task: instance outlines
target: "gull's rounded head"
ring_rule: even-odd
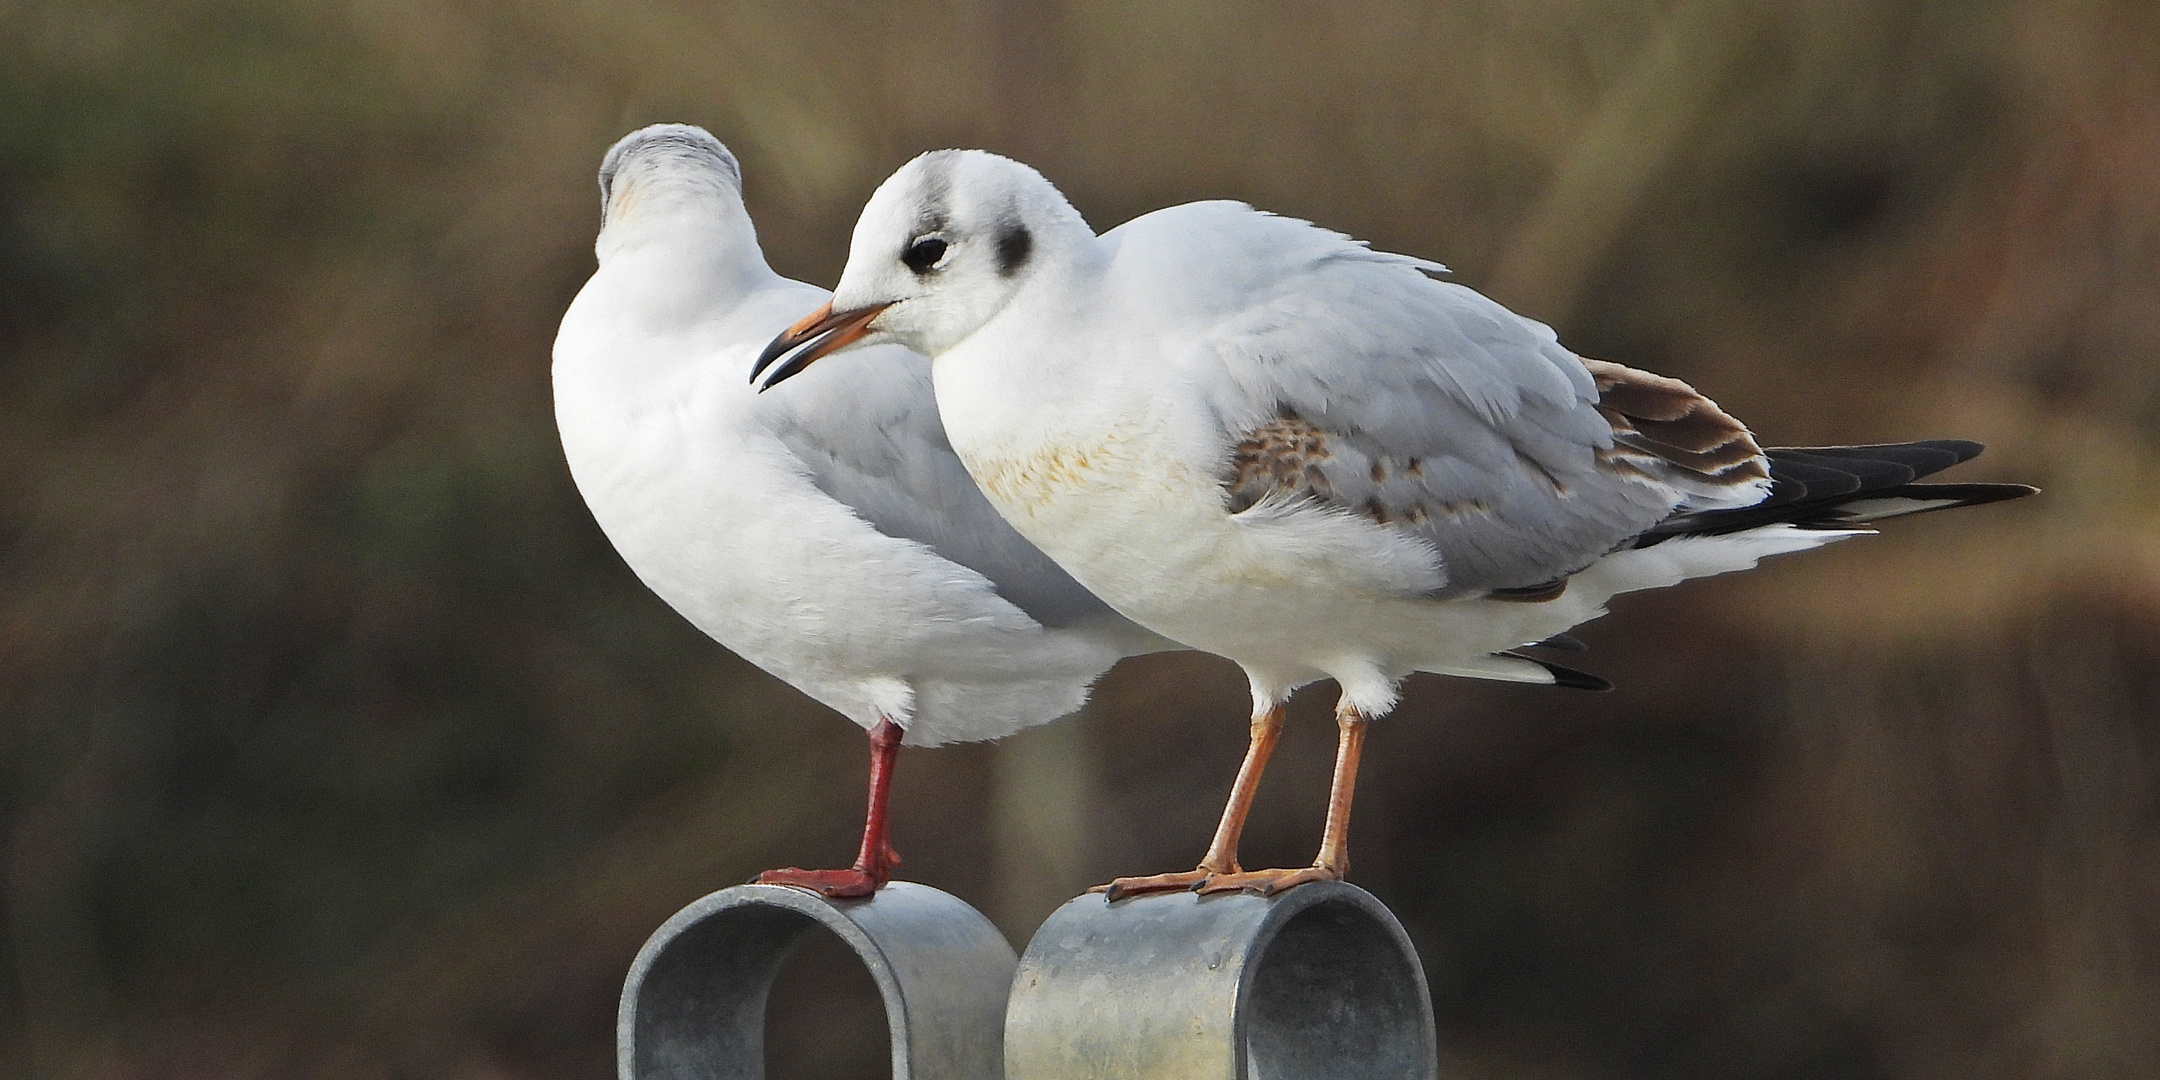
[[[834,293],[832,311],[855,310],[883,305],[862,341],[898,341],[933,357],[972,333],[998,312],[1035,274],[1072,258],[1076,248],[1094,239],[1085,221],[1048,179],[1024,164],[983,151],[949,150],[921,154],[885,181],[867,203],[853,235],[849,260]]]
[[[733,154],[716,138],[700,126],[681,124],[655,124],[636,130],[616,142],[605,155],[598,176],[603,206],[603,225],[614,222],[645,201],[644,196],[663,190],[717,193],[741,197],[740,168]]]

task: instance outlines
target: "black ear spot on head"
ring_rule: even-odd
[[[1032,252],[1032,236],[1025,226],[1015,223],[1002,227],[996,238],[996,256],[998,270],[1001,276],[1009,277],[1016,273],[1026,262]]]

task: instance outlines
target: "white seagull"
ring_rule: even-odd
[[[969,472],[1011,523],[1097,595],[1144,627],[1239,663],[1249,678],[1254,706],[1251,743],[1211,846],[1195,871],[1111,882],[1111,896],[1163,888],[1274,891],[1345,873],[1350,799],[1367,721],[1392,709],[1402,679],[1414,671],[1602,689],[1603,681],[1518,652],[1602,614],[1612,595],[1755,566],[1758,559],[1856,536],[1881,517],[2028,495],[2023,485],[1913,485],[1912,480],[1976,455],[1979,445],[1957,441],[1764,451],[1742,425],[1683,382],[1570,353],[1549,329],[1439,275],[1445,268],[1235,202],[1196,202],[1151,213],[1100,236],[1044,177],[1020,163],[979,151],[939,151],[916,158],[884,183],[865,207],[833,299],[776,338],[759,361],[769,387],[844,349],[896,342],[929,355],[945,430]],[[1339,683],[1339,749],[1323,843],[1311,867],[1242,872],[1235,857],[1239,832],[1292,690],[1324,677]]]
[[[738,163],[719,141],[699,127],[660,124],[629,134],[607,152],[599,176],[604,209],[596,272],[568,308],[553,348],[556,415],[571,474],[598,523],[643,582],[704,633],[868,730],[873,754],[865,829],[858,860],[849,870],[771,870],[758,880],[805,886],[831,896],[869,895],[897,863],[886,837],[886,797],[896,747],[997,738],[1075,711],[1093,680],[1124,655],[1175,646],[1117,616],[1006,524],[969,479],[941,431],[925,358],[894,345],[867,349],[779,394],[754,394],[747,378],[764,343],[827,292],[780,276],[767,266],[742,200]]]

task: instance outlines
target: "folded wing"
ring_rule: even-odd
[[[1228,451],[1221,465],[1225,502],[1233,513],[1295,501],[1319,511],[1352,514],[1419,537],[1437,552],[1446,580],[1436,597],[1516,592],[1530,599],[1676,513],[1739,508],[1760,500],[1772,489],[1767,459],[1743,426],[1684,383],[1612,364],[1583,360],[1559,345],[1552,331],[1463,286],[1435,279],[1436,263],[1372,251],[1338,234],[1231,204],[1195,204],[1180,210],[1211,216],[1209,227],[1234,239],[1209,251],[1213,267],[1178,267],[1176,273],[1219,275],[1223,287],[1201,292],[1239,300],[1212,313],[1203,349],[1186,360],[1219,369],[1191,385],[1210,387]],[[1226,254],[1244,263],[1222,270]]]

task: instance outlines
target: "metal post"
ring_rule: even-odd
[[[1022,956],[1006,1014],[1005,1057],[1006,1080],[1296,1080],[1355,1077],[1361,1080],[1435,1080],[1438,1047],[1431,1004],[1420,961],[1401,926],[1376,898],[1348,883],[1322,882],[1300,886],[1272,899],[1238,893],[1207,897],[1184,892],[1144,896],[1111,904],[1095,893],[1070,900],[1041,927]]]
[[[746,884],[712,893],[681,910],[653,934],[630,967],[617,1017],[618,1076],[623,1080],[762,1080],[765,1074],[763,1035],[766,1001],[780,966],[803,934],[820,926],[840,937],[862,959],[879,989],[888,1017],[893,1080],[997,1080],[1001,1075],[1003,1012],[1016,960],[1009,945],[984,915],[947,893],[919,884],[893,881],[868,899],[834,901],[791,886]]]

